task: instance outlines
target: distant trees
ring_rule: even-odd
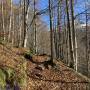
[[[80,46],[78,45],[78,41],[77,36],[79,37],[77,32],[80,32],[75,29],[77,29],[76,22],[76,17],[78,17],[78,16],[83,14],[84,18],[86,17],[86,19],[83,19],[84,25],[86,25],[86,50],[85,48],[86,52],[86,57],[84,58],[86,62],[85,65],[87,65],[87,67],[85,66],[87,70],[86,71],[88,74],[89,70],[89,50],[90,52],[89,47],[89,34],[88,27],[89,21],[88,23],[89,17],[89,10],[87,9],[83,12],[82,12],[79,14],[75,16],[75,11],[74,13],[75,7],[75,0],[54,0],[51,2],[55,2],[53,4],[50,2],[48,2],[52,4],[51,10],[52,11],[48,11],[51,12],[51,17],[50,17],[51,19],[50,18],[51,21],[49,22],[53,23],[52,28],[53,26],[53,31],[52,31],[54,34],[55,35],[51,38],[54,38],[54,41],[55,51],[53,55],[56,54],[56,58],[61,60],[69,66],[73,68],[77,71],[79,71],[79,68],[81,64],[80,62],[84,63],[80,60],[79,61],[80,57],[79,54],[80,54],[79,50]],[[80,27],[80,23],[78,26]],[[50,29],[51,30],[52,30],[51,26]],[[85,51],[83,50],[82,50],[83,52]],[[83,33],[85,34],[84,31]],[[87,12],[88,10],[88,14]],[[48,15],[50,16],[50,14]],[[80,42],[79,43],[80,45]],[[54,50],[54,47],[53,48]]]
[[[53,57],[55,53],[56,52],[56,58],[59,59],[65,59],[64,57],[68,57],[66,58],[68,60],[64,61],[71,67],[75,69],[76,71],[77,69],[77,44],[76,35],[74,18],[74,1],[70,0],[64,0],[66,1],[59,0],[55,0],[57,1],[53,0],[52,2],[49,0],[49,10],[50,24],[51,40],[51,56],[53,55]],[[53,50],[54,49],[53,45],[53,41],[55,43],[54,45],[55,47],[55,52]],[[66,56],[64,55],[65,53],[66,55]],[[54,37],[54,41],[53,40]],[[52,51],[53,52],[54,52],[53,54]],[[54,36],[53,35],[54,33]]]
[[[0,3],[0,10],[1,14],[0,21],[1,25],[0,23],[0,39],[4,39],[2,40],[6,42],[4,43],[11,45],[9,46],[22,47],[26,47],[24,48],[28,47],[32,48],[33,52],[37,54],[43,52],[41,53],[46,53],[46,52],[50,54],[49,47],[51,45],[47,44],[49,43],[49,34],[46,33],[48,33],[48,29],[45,23],[41,20],[39,16],[35,14],[38,12],[38,9],[36,9],[36,4],[37,6],[38,1],[34,0],[20,0],[18,4],[16,6],[13,1],[14,0],[4,1],[2,0],[2,3]],[[44,43],[45,39],[47,42],[48,43]],[[45,50],[45,48],[48,48],[48,50]],[[40,22],[40,26],[39,24]],[[41,36],[40,34],[41,32]],[[1,35],[2,33],[2,37]],[[43,31],[44,30],[46,31]]]

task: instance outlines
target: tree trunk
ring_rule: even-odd
[[[8,42],[10,42],[11,35],[12,23],[12,0],[9,1],[11,1],[10,4],[11,4],[10,9],[11,9],[10,14],[10,18],[9,29]]]
[[[29,0],[24,0],[24,34],[23,43],[23,47],[26,47],[28,35],[27,32],[27,20],[29,7]]]
[[[36,24],[36,15],[35,17],[36,13],[36,0],[34,0],[34,17],[35,15],[34,22],[34,53],[37,54],[37,37]]]
[[[2,0],[2,22],[3,26],[2,24],[3,28],[2,26],[3,30],[3,39],[5,42],[5,29],[4,18],[4,2]]]
[[[19,13],[19,28],[20,26],[18,35],[19,39],[18,46],[21,47],[22,45],[22,14],[21,16],[22,12],[22,5],[21,7],[22,3],[21,5],[21,0],[20,1],[20,3],[19,8],[20,6]]]
[[[58,16],[57,20],[57,24],[58,34],[58,58],[61,59],[61,52],[62,54],[61,49],[61,36],[60,23],[60,8],[61,10],[60,5],[60,0],[58,2],[57,12],[58,14],[57,18]]]
[[[69,38],[69,47],[70,55],[69,66],[72,68],[74,68],[74,61],[73,52],[72,41],[71,32],[70,25],[69,12],[68,4],[68,0],[66,0],[66,6],[67,18],[67,27]]]
[[[88,22],[87,11],[86,12],[86,59],[87,71],[87,77],[89,74],[88,75],[89,72],[89,68],[88,70],[89,64],[89,49],[88,44],[89,46],[88,39]]]
[[[14,21],[14,10],[13,12],[13,16],[12,20],[13,20],[12,32],[12,46],[14,46],[15,34],[14,27],[15,29],[14,24],[15,24]]]
[[[73,54],[74,64],[74,68],[77,72],[77,53],[76,40],[76,34],[74,26],[74,6],[73,2],[75,1],[70,0],[71,2],[71,12],[72,24],[72,36],[73,48]]]
[[[51,0],[49,0],[49,12],[50,24],[50,37],[51,41],[50,39],[51,43],[51,63],[53,63],[53,35],[52,22],[52,18],[51,5]]]

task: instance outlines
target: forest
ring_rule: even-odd
[[[0,0],[0,90],[90,90],[90,0]]]

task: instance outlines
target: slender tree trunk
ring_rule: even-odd
[[[58,55],[57,57],[58,53],[57,42],[57,26],[55,22],[54,25],[54,43],[55,49],[56,59],[58,59]]]
[[[25,42],[24,44],[25,40],[26,30],[26,4],[25,0],[23,1],[24,3],[24,33],[23,44],[23,48],[24,46]]]
[[[5,29],[4,18],[4,1],[2,0],[2,15],[3,13],[2,18],[3,24],[2,22],[3,26],[3,39],[5,42]]]
[[[35,17],[36,13],[36,0],[34,0],[34,17],[35,15],[34,24],[34,53],[37,54],[37,37],[36,24],[36,15]]]
[[[74,22],[74,15],[73,2],[74,1],[70,0],[70,4],[71,8],[70,6],[71,12],[71,19],[72,21],[71,26],[72,30],[71,28],[71,33],[72,45],[73,58],[73,62],[74,68],[75,70],[75,35]]]
[[[27,43],[28,35],[28,29],[27,24],[28,26],[28,20],[27,22],[28,18],[29,6],[29,0],[24,0],[24,35],[23,46],[26,47],[27,47]]]
[[[74,68],[77,72],[77,53],[76,40],[76,34],[74,24],[74,1],[73,0],[69,0],[71,1],[71,12],[72,24],[72,36],[73,48],[73,54],[74,64]]]
[[[89,72],[88,66],[89,68],[89,53],[88,40],[88,21],[87,14],[87,10],[86,13],[86,61],[87,65],[86,63],[87,67],[87,77]]]
[[[26,31],[24,43],[24,47],[27,47],[27,44],[28,40],[27,42],[28,38],[28,30],[27,26],[26,27]],[[28,16],[29,10],[29,6],[28,8],[26,18],[26,25],[27,25],[28,25],[28,21],[27,21],[29,17]]]
[[[13,19],[12,17],[13,23],[13,25],[12,28],[13,26],[12,31],[12,46],[14,46],[15,35],[14,26],[15,22],[14,24],[14,10],[13,13]]]
[[[57,23],[58,35],[58,42],[57,40],[58,48],[58,55],[57,55],[60,60],[61,56],[61,36],[60,23],[60,0],[58,2],[57,13],[58,13],[57,18]]]
[[[36,22],[35,23],[35,54],[37,54],[37,33]]]
[[[73,68],[74,68],[74,63],[73,50],[73,46],[72,48],[73,44],[72,46],[72,40],[71,33],[70,24],[69,13],[68,0],[66,0],[66,6],[67,18],[67,26],[69,37],[69,45],[70,57],[69,66]]]
[[[9,32],[8,39],[8,43],[10,41],[11,35],[12,23],[12,0],[9,1],[11,1],[10,4],[11,4],[10,9],[11,9],[10,12],[10,17],[9,28]]]
[[[55,16],[56,17],[55,9],[53,9],[53,14],[52,12],[53,18],[53,25],[54,37],[54,42],[55,52],[55,56],[57,60],[58,58],[58,45],[57,32],[57,24]]]
[[[27,24],[26,21],[27,11],[28,7],[27,0],[24,0],[24,34],[23,43],[23,47],[26,47],[26,42],[27,40],[26,39],[27,35],[26,37],[27,33],[26,35],[27,31],[26,32],[27,28]]]
[[[65,57],[65,63],[68,64],[68,34],[67,30],[66,26],[67,28],[66,21],[66,13],[64,16],[64,25],[65,29],[64,33],[65,43],[65,47],[64,45],[65,49],[64,47],[65,55],[66,59]]]
[[[76,62],[75,70],[78,71],[78,54],[77,50],[78,50],[77,42],[76,31],[75,33],[75,58],[76,56],[75,61],[76,59],[75,64]]]
[[[52,22],[52,18],[51,5],[51,0],[49,0],[49,12],[50,24],[50,37],[51,41],[50,39],[51,43],[51,63],[53,63],[53,35]]]
[[[21,2],[22,4],[21,0],[20,0],[20,4],[19,8],[20,6],[19,13],[19,27],[20,25],[18,36],[19,36],[19,40],[18,45],[20,48],[22,45],[22,6]]]

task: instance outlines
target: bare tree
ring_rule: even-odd
[[[2,17],[2,21],[3,33],[3,38],[5,42],[5,25],[4,21],[5,23],[4,16],[4,1],[2,0],[2,15],[3,13]]]
[[[52,21],[52,12],[51,7],[52,9],[51,4],[51,0],[49,0],[49,11],[50,23],[50,37],[51,41],[50,39],[51,43],[51,62],[53,65],[53,34]]]
[[[11,5],[10,8],[10,17],[9,28],[9,32],[8,39],[8,43],[10,41],[11,35],[12,23],[12,13],[13,15],[12,8],[12,0],[9,1],[11,1],[10,4]]]
[[[73,68],[74,68],[74,60],[73,53],[72,40],[71,32],[70,23],[69,10],[68,4],[68,0],[66,0],[66,6],[67,18],[67,26],[69,38],[69,44],[70,56],[69,66]]]
[[[28,17],[28,13],[29,5],[29,0],[25,0],[23,1],[24,7],[24,36],[23,43],[23,47],[26,47],[27,41],[27,36],[28,38],[27,33],[27,21],[26,17]]]

